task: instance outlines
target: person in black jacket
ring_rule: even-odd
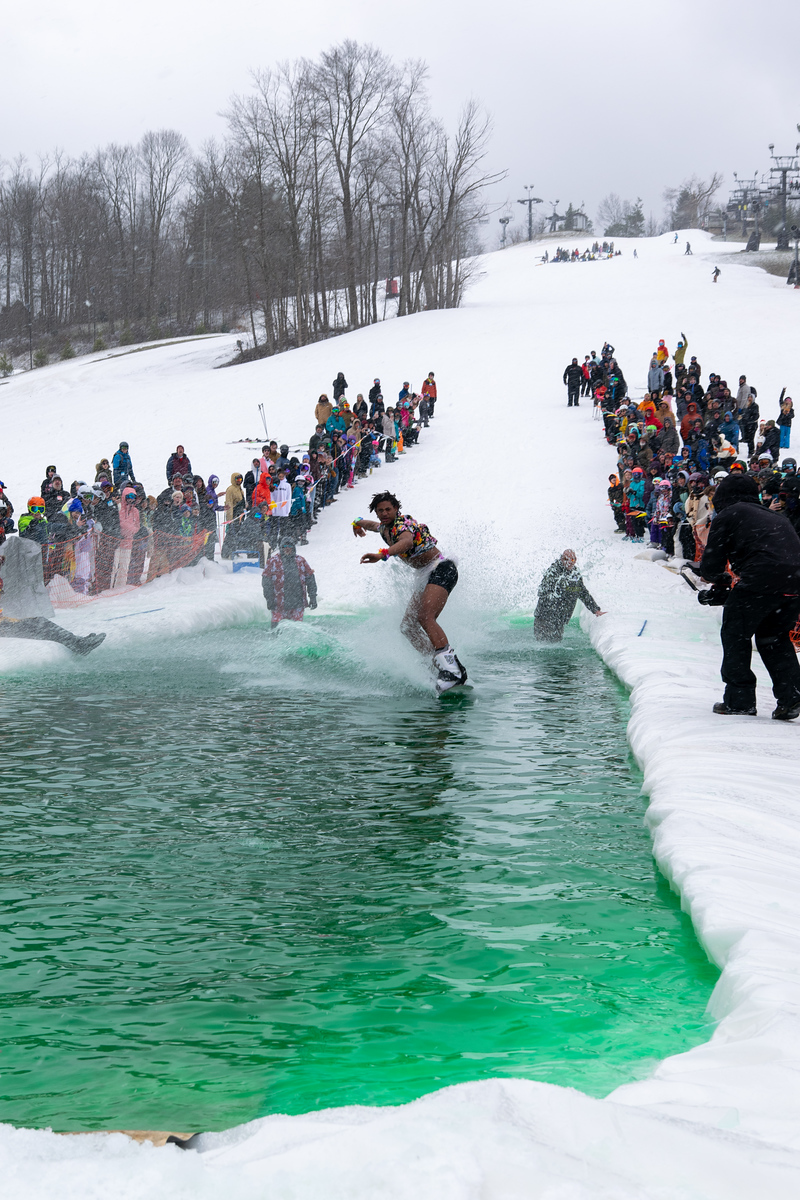
[[[334,404],[340,399],[347,389],[348,385],[343,372],[339,372],[333,382],[333,394]]]
[[[52,476],[48,490],[42,494],[45,502],[45,512],[49,521],[63,506],[70,499],[70,495],[63,486],[61,477],[56,474]]]
[[[576,566],[576,556],[573,550],[565,550],[560,557],[546,570],[539,588],[537,607],[534,616],[534,636],[538,641],[551,642],[561,642],[564,630],[572,615],[579,599],[596,617],[604,614],[588,591]]]
[[[780,430],[776,425],[774,420],[768,420],[765,425],[764,438],[760,449],[760,453],[769,453],[774,463],[780,459]]]
[[[772,718],[789,721],[800,716],[800,667],[790,636],[800,614],[800,539],[785,516],[761,506],[757,482],[751,477],[735,472],[720,483],[713,498],[716,515],[711,524],[707,546],[696,572],[715,586],[699,595],[700,602],[724,604],[721,634],[723,653],[721,676],[726,685],[723,701],[714,705],[713,712],[722,715],[756,715],[756,677],[751,669],[752,637],[770,675],[777,704]],[[740,581],[732,589],[726,570],[728,562]]]
[[[583,374],[577,358],[573,358],[571,363],[566,367],[563,377],[563,382],[567,385],[568,391],[568,406],[579,406],[579,394],[581,385],[583,378]]]
[[[380,379],[375,377],[373,385],[370,389],[367,397],[372,405],[378,397],[382,397],[382,391]]]
[[[746,442],[748,450],[748,457],[752,458],[754,452],[754,441],[760,418],[759,407],[752,394],[747,400],[739,416],[739,423],[742,440]]]

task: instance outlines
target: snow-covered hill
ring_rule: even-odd
[[[703,366],[734,383],[743,372],[758,389],[762,415],[775,416],[781,386],[794,387],[798,293],[773,276],[734,263],[735,250],[692,232],[693,258],[669,237],[618,244],[622,257],[591,263],[540,265],[535,244],[486,256],[482,276],[461,310],[408,317],[244,367],[214,371],[231,353],[234,338],[219,338],[90,362],[67,363],[11,379],[0,391],[4,438],[0,473],[18,506],[37,488],[49,461],[68,478],[89,478],[97,460],[128,439],[136,471],[151,491],[162,486],[167,453],[183,442],[197,469],[225,477],[248,464],[248,450],[227,443],[259,430],[257,404],[265,403],[272,435],[296,445],[313,431],[313,404],[343,369],[352,399],[379,375],[391,399],[406,378],[416,385],[433,368],[441,391],[435,420],[418,447],[347,494],[321,519],[309,550],[326,608],[375,606],[391,595],[393,567],[361,568],[349,523],[365,512],[373,484],[395,488],[407,510],[430,524],[445,550],[457,554],[463,581],[448,608],[448,633],[466,660],[479,612],[532,606],[541,569],[571,544],[607,616],[584,621],[600,653],[633,689],[632,744],[645,769],[656,854],[661,868],[678,888],[704,945],[723,971],[711,1005],[719,1024],[711,1043],[661,1063],[654,1076],[598,1102],[566,1089],[509,1079],[448,1089],[401,1108],[344,1110],[263,1121],[206,1140],[200,1155],[132,1146],[118,1138],[67,1138],[0,1129],[0,1164],[15,1196],[242,1197],[452,1198],[485,1197],[790,1197],[800,1189],[800,988],[797,781],[799,727],[769,721],[771,696],[764,690],[757,721],[714,719],[709,708],[720,693],[717,613],[700,607],[677,579],[613,537],[605,489],[615,459],[587,405],[569,411],[561,376],[568,361],[611,341],[634,394],[642,392],[650,355],[661,336],[672,349],[682,329]],[[258,582],[212,568],[94,604],[67,618],[78,629],[135,610],[140,619],[108,626],[108,648],[169,630],[250,619],[259,607]],[[25,655],[62,655],[57,647],[4,646],[0,669],[11,669]]]

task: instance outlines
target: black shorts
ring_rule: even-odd
[[[428,577],[426,582],[426,586],[432,584],[439,586],[445,589],[448,593],[452,592],[458,581],[458,571],[454,562],[449,559],[442,559]]]

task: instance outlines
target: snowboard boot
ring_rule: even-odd
[[[796,719],[800,714],[800,700],[799,700],[790,705],[778,704],[772,713],[772,719],[787,721]]]
[[[743,715],[754,716],[758,714],[755,705],[746,709],[736,709],[729,707],[724,701],[713,704],[713,712],[718,715]]]
[[[104,641],[106,637],[106,633],[93,633],[79,639],[79,645],[73,647],[75,653],[83,656],[87,655]]]
[[[456,656],[455,652],[449,645],[434,654],[433,663],[438,674],[435,684],[437,693],[440,694],[451,688],[464,684],[467,679],[467,672]]]

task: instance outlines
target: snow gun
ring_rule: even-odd
[[[688,568],[684,567],[679,571],[680,576],[697,595],[698,601],[703,606],[723,606],[727,600],[732,584],[731,576],[726,572],[709,589],[702,589],[698,587],[696,582],[685,573]]]

